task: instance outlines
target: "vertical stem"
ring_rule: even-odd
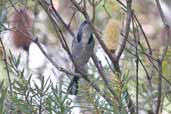
[[[158,92],[157,101],[155,112],[155,114],[159,114],[160,109],[161,105],[161,94],[162,90],[161,92],[162,88],[162,63],[159,59],[158,64],[159,71],[158,80],[158,90],[157,94]]]
[[[12,82],[10,77],[10,73],[8,72],[10,72],[8,67],[7,58],[6,51],[4,45],[2,41],[2,38],[0,36],[0,42],[2,46],[4,56],[4,60],[3,58],[5,64],[7,75],[9,83],[10,90],[10,94],[12,97]]]
[[[136,32],[134,24],[134,21],[132,21],[133,27],[133,32],[135,41],[136,55],[136,113],[138,114],[138,96],[139,90],[138,92],[139,84],[139,79],[138,75],[139,63],[138,49],[138,41],[136,36]]]

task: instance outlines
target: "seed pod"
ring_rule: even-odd
[[[14,12],[14,14],[12,18],[12,24],[11,24],[13,29],[15,30],[11,31],[11,37],[12,35],[14,45],[18,48],[22,48],[27,51],[28,51],[30,44],[32,40],[31,39],[31,34],[30,32],[32,31],[30,31],[32,27],[32,20],[27,10],[25,9],[19,9],[19,10]]]

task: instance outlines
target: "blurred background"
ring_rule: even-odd
[[[65,92],[72,76],[69,75],[58,70],[45,56],[40,49],[31,39],[35,39],[38,38],[40,44],[47,54],[54,60],[57,65],[70,71],[73,71],[73,65],[67,53],[62,46],[58,36],[60,32],[55,30],[55,25],[56,26],[50,17],[48,12],[51,12],[52,8],[51,6],[45,11],[40,4],[39,0],[0,0],[0,38],[2,41],[5,48],[5,55],[2,43],[0,49],[0,80],[4,82],[4,87],[8,87],[9,81],[5,67],[4,58],[6,56],[8,61],[11,80],[19,80],[21,75],[24,77],[23,80],[30,80],[30,86],[34,86],[36,85],[41,86],[42,82],[42,78],[55,86],[56,85],[63,85],[59,87]],[[107,47],[112,52],[116,52],[120,44],[124,30],[125,22],[125,12],[123,7],[115,0],[87,0],[86,3],[87,11],[90,17],[93,21],[93,24]],[[132,2],[132,8],[142,26],[145,33],[148,38],[150,45],[152,49],[154,58],[158,58],[167,42],[165,34],[166,34],[160,15],[156,6],[155,0],[137,0]],[[72,109],[72,114],[115,114],[115,112],[106,111],[105,109],[100,109],[100,106],[106,103],[99,103],[104,100],[100,97],[91,98],[91,94],[96,94],[84,80],[80,80],[80,94],[77,96],[69,96],[69,98],[74,99],[71,105],[76,107]],[[153,114],[151,111],[153,107],[153,103],[151,101],[151,94],[156,95],[157,82],[157,73],[144,55],[140,53],[140,57],[150,75],[154,89],[152,92],[147,84],[146,73],[141,65],[139,69],[139,114]],[[73,32],[76,36],[79,25],[85,20],[83,15],[76,9],[70,0],[52,0],[55,9],[61,17],[62,19]],[[123,52],[120,62],[121,69],[127,76],[127,80],[126,85],[133,101],[135,103],[136,92],[135,73],[136,63],[135,65],[136,58],[127,51]],[[96,39],[96,43],[94,51],[98,58],[104,68],[107,79],[113,81],[112,85],[117,86],[118,82],[114,77],[110,69],[109,63],[110,63],[109,59],[101,47],[101,46]],[[171,114],[171,89],[170,85],[163,81],[162,102],[161,114]],[[100,88],[105,91],[105,87],[91,59],[88,65],[89,69],[88,71],[91,77],[91,80],[96,81]],[[163,63],[163,75],[171,82],[171,64],[170,47]],[[167,21],[171,25],[171,0],[160,0],[163,11]],[[61,29],[69,47],[71,46],[73,38],[71,34],[66,29],[61,22],[58,22],[59,26]],[[143,33],[140,31],[140,40],[143,48],[148,51],[145,39],[143,38]],[[135,50],[131,44],[127,43],[126,50],[135,51]],[[133,33],[132,29],[128,40],[133,43],[134,43]],[[91,101],[95,100],[99,99],[98,105],[94,105]],[[91,3],[96,2],[95,13]],[[14,109],[22,110],[19,104]],[[81,4],[85,1],[75,0]],[[42,114],[53,114],[45,111]],[[50,0],[45,0],[46,2],[50,4]],[[35,112],[39,109],[37,108],[33,108]],[[122,2],[125,4],[125,0],[119,0]],[[19,114],[28,114],[26,113],[16,113]],[[67,114],[66,112],[64,113],[57,113],[60,114]],[[43,108],[47,109],[48,105]],[[16,97],[20,99],[20,96]],[[114,107],[114,109],[109,108],[116,111]],[[97,109],[91,108],[96,107]],[[12,67],[13,64],[15,68]]]

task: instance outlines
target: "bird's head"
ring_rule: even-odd
[[[79,42],[83,41],[81,42],[86,42],[87,44],[91,44],[91,43],[93,40],[93,30],[90,24],[90,22],[86,21],[85,21],[80,25],[77,36],[77,41]]]

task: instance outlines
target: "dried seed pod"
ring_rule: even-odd
[[[14,45],[18,48],[22,48],[27,51],[28,51],[30,44],[32,40],[30,39],[32,39],[31,35],[32,21],[32,20],[27,10],[25,9],[19,9],[19,10],[14,12],[14,14],[12,18],[12,24],[11,24],[13,29],[15,30],[11,31],[11,37],[12,35]]]
[[[109,50],[113,52],[115,49],[116,51],[116,49],[119,44],[120,29],[120,25],[119,21],[113,20],[115,19],[110,19],[107,24],[103,32],[103,37],[104,41],[107,46]]]

